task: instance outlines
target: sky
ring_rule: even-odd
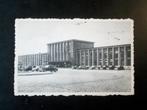
[[[95,42],[94,46],[96,47],[103,46],[115,45],[124,44],[129,44],[133,43],[133,20],[129,19],[78,19],[16,19],[15,22],[15,52],[17,55],[21,55],[39,53],[43,53],[47,52],[47,44],[49,43],[67,40],[74,39],[90,41]]]

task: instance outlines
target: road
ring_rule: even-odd
[[[131,90],[131,70],[123,70],[119,71],[113,70],[82,70],[64,69],[59,69],[58,72],[53,73],[49,72],[39,73],[40,72],[24,73],[20,73],[18,74],[22,74],[17,76],[17,79],[15,79],[17,84],[17,89],[18,93],[45,93],[64,92],[72,93],[75,92],[130,92]]]

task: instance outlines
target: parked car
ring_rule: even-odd
[[[115,70],[123,70],[126,69],[122,66],[115,66]]]
[[[108,66],[104,65],[103,64],[102,69],[106,70],[104,69],[107,69],[107,67]]]
[[[78,69],[85,69],[85,70],[90,68],[87,66],[79,66]]]
[[[88,69],[93,70],[97,68],[94,66],[92,66]]]
[[[109,68],[109,70],[114,70],[115,66],[111,65],[107,68]]]
[[[48,71],[55,72],[59,70],[55,67],[57,66],[51,65],[46,65],[42,67],[42,70],[44,71]]]
[[[81,66],[79,66],[78,69],[83,69],[83,67]]]
[[[24,69],[24,71],[31,71],[32,70],[32,66],[26,66]]]
[[[118,69],[119,70],[124,70],[124,67],[123,66],[119,66]]]
[[[78,66],[72,66],[72,69],[78,69]]]
[[[84,67],[87,69],[89,69],[89,66]]]
[[[98,64],[97,69],[101,70],[99,69],[102,69],[102,67],[103,66],[99,65]]]
[[[37,66],[33,66],[32,71],[39,71],[39,68],[41,67]]]

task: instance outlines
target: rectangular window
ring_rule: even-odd
[[[107,48],[104,48],[103,51],[104,56],[103,61],[104,59],[104,65],[107,65]]]
[[[99,61],[99,65],[102,65],[102,49],[98,49],[98,53]]]
[[[130,46],[127,46],[126,48],[127,60],[127,66],[130,66],[131,64],[131,50]]]
[[[114,65],[118,65],[118,47],[115,47],[114,50]]]
[[[120,47],[120,65],[123,66],[124,64],[124,47]]]
[[[92,63],[92,50],[88,51],[90,52],[89,56],[90,55],[89,57],[90,59],[89,62],[91,67]]]
[[[94,65],[97,65],[97,50],[95,48],[94,53]]]
[[[112,48],[108,48],[108,59],[109,65],[112,65],[112,60],[113,62],[112,55]]]
[[[85,54],[86,54],[85,57],[86,57],[85,60],[86,65],[88,65],[88,49]]]

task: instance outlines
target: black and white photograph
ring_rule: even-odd
[[[90,95],[94,96],[117,95],[134,95],[134,46],[133,42],[134,38],[134,23],[133,19],[82,19],[78,18],[70,19],[56,19],[50,18],[46,19],[42,19],[24,18],[26,19],[17,18],[15,21],[15,59],[14,86],[14,96],[25,95],[31,96],[38,95],[43,95],[47,96],[54,95],[62,95],[66,96],[73,95]]]

